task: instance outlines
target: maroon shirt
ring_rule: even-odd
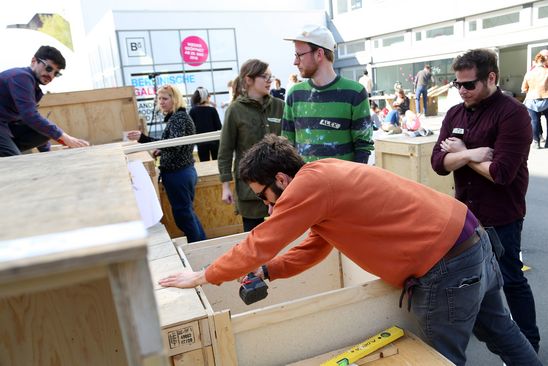
[[[525,197],[528,185],[528,173],[527,162],[532,136],[530,118],[526,108],[515,99],[504,95],[498,88],[495,93],[481,102],[474,110],[466,108],[462,103],[451,108],[444,118],[437,143],[434,147],[431,162],[433,168],[439,175],[446,175],[450,173],[444,169],[443,162],[446,152],[441,151],[440,142],[452,136],[461,138],[469,149],[480,147],[490,147],[494,149],[493,160],[489,170],[494,183],[477,173],[468,166],[464,166],[454,171],[456,198],[466,204],[484,226],[496,226],[508,224],[525,216],[526,208]]]

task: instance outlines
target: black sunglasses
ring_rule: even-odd
[[[50,73],[55,70],[53,66],[49,65],[46,60],[39,58],[38,57],[39,62],[43,63],[45,67],[46,72]],[[54,76],[54,77],[58,77],[62,76],[62,73],[59,71],[55,71]]]
[[[452,86],[460,90],[461,87],[463,87],[467,90],[473,90],[476,88],[476,84],[479,80],[480,79],[476,79],[471,81],[459,82],[455,79],[452,82]]]
[[[255,193],[258,198],[263,201],[268,201],[268,200],[265,194],[266,190],[276,181],[274,181],[267,185],[260,191],[261,192]]]

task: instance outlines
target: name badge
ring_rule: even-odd
[[[281,122],[281,118],[268,117],[267,120],[270,122],[275,123],[279,123]]]
[[[463,135],[464,133],[464,129],[462,128],[454,128],[452,132],[454,134],[458,134]]]

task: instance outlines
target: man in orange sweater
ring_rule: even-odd
[[[161,280],[160,285],[187,288],[208,283],[217,284],[236,279],[252,271],[262,278],[272,280],[294,276],[317,264],[336,248],[365,270],[406,291],[411,294],[410,305],[429,343],[458,366],[466,363],[465,350],[472,332],[507,364],[541,365],[536,353],[510,317],[500,295],[502,279],[488,236],[465,205],[449,196],[381,169],[362,164],[334,159],[324,159],[306,164],[285,138],[268,135],[248,151],[240,163],[240,176],[271,209],[271,218],[250,232],[245,239],[202,271],[177,273]],[[309,228],[311,233],[303,242],[282,255],[276,255]]]

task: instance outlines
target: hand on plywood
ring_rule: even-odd
[[[90,145],[88,141],[81,139],[76,138],[71,136],[64,132],[60,139],[58,141],[67,146],[71,148],[85,147]]]
[[[159,285],[166,287],[189,288],[193,288],[197,286],[202,285],[207,283],[204,270],[196,272],[192,271],[183,271],[169,276],[158,281]]]
[[[137,130],[131,130],[133,131],[128,131],[127,134],[128,139],[134,141],[138,141],[141,135],[141,131]]]

